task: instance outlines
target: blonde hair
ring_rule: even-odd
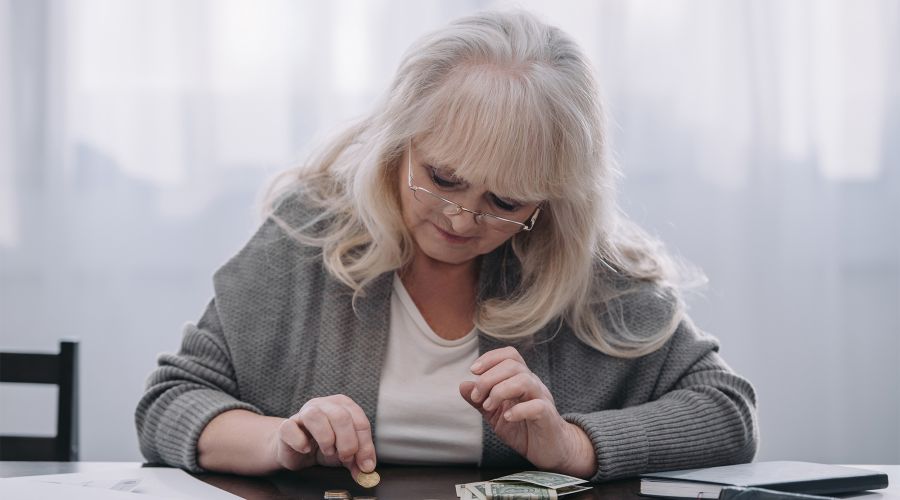
[[[576,44],[561,30],[544,24],[525,11],[482,13],[460,19],[415,42],[406,52],[389,91],[373,112],[332,139],[307,165],[284,173],[274,182],[267,197],[267,213],[300,242],[321,247],[325,268],[353,291],[354,301],[374,278],[412,262],[414,243],[401,218],[398,181],[400,160],[411,138],[445,164],[455,166],[457,176],[518,200],[543,200],[543,210],[533,231],[517,233],[506,245],[514,257],[518,281],[507,294],[480,298],[474,322],[487,335],[509,341],[528,339],[545,327],[567,323],[582,342],[614,357],[635,357],[657,350],[673,333],[683,318],[683,304],[675,283],[679,271],[660,245],[621,214],[615,200],[616,169],[608,157],[602,105],[590,65]],[[287,193],[318,209],[316,216],[301,227],[292,227],[274,214],[278,203]]]

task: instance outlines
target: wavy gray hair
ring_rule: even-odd
[[[544,209],[534,230],[516,234],[508,243],[517,262],[519,278],[515,289],[503,296],[484,298],[478,305],[474,324],[487,335],[508,340],[529,338],[544,327],[566,322],[582,342],[615,357],[636,357],[656,350],[670,337],[684,317],[684,306],[675,283],[680,271],[658,242],[629,221],[617,208],[615,188],[617,172],[608,155],[600,94],[588,61],[574,41],[558,28],[546,25],[525,11],[482,13],[459,19],[417,41],[408,49],[386,96],[371,114],[332,139],[307,165],[281,174],[267,194],[267,213],[300,242],[321,247],[327,271],[354,290],[354,301],[372,279],[410,263],[414,244],[402,221],[398,190],[399,160],[411,138],[447,165],[455,166],[457,176],[519,200],[544,200]],[[319,209],[318,216],[302,227],[291,227],[275,216],[276,202],[286,194],[295,194]],[[652,321],[633,321],[635,303],[652,311],[636,317],[652,317]]]

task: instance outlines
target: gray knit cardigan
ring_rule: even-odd
[[[199,472],[196,444],[205,425],[218,414],[231,409],[244,409],[264,415],[289,417],[311,398],[344,393],[360,405],[374,427],[381,370],[386,351],[392,288],[391,272],[379,277],[366,288],[366,294],[351,307],[351,291],[326,272],[319,249],[298,244],[270,217],[237,255],[214,275],[214,297],[197,324],[187,324],[178,354],[161,354],[135,412],[140,447],[145,459]],[[594,444],[598,468],[592,480],[599,481],[652,471],[710,466],[752,461],[758,442],[754,389],[747,381],[734,373],[718,355],[718,341],[684,321],[663,348],[635,360],[610,357],[580,342],[566,324],[553,323],[527,343],[516,345],[527,364],[552,393],[558,410],[565,419],[583,428]],[[661,294],[651,291],[626,296],[622,308],[632,332],[664,316],[671,306]],[[480,296],[502,294],[513,282],[506,244],[482,260]],[[529,463],[500,441],[486,423],[483,427],[482,466],[530,467]],[[295,199],[287,199],[276,213],[294,227],[309,219],[311,212]],[[480,333],[480,353],[507,345]]]

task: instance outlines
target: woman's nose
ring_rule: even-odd
[[[451,223],[451,227],[456,234],[465,236],[470,235],[479,230],[479,225],[475,218],[478,217],[474,214],[463,210],[457,214],[451,215],[447,215]]]

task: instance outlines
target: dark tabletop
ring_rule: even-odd
[[[197,478],[244,498],[253,499],[269,498],[303,500],[321,499],[326,490],[348,490],[352,496],[373,496],[383,500],[393,500],[456,499],[456,484],[484,481],[521,471],[513,470],[442,467],[407,467],[382,465],[377,468],[382,482],[373,489],[366,489],[355,483],[346,469],[327,467],[315,467],[298,472],[285,472],[262,478],[251,478],[218,474],[197,474]],[[574,495],[566,495],[566,499],[581,500],[592,498],[620,499],[638,498],[638,480],[631,479],[596,485],[593,490]]]
[[[456,499],[454,484],[488,480],[512,473],[518,470],[447,467],[407,467],[379,465],[378,470],[382,480],[376,488],[366,490],[355,483],[344,468],[315,467],[298,472],[283,472],[269,477],[246,477],[221,474],[196,474],[197,479],[247,499],[322,499],[325,491],[331,489],[345,489],[355,496],[374,496],[382,500],[397,500]],[[22,476],[73,473],[88,473],[114,469],[149,467],[153,466],[136,462],[22,462],[0,461],[0,478]],[[602,499],[638,499],[639,484],[636,478],[593,485],[593,490],[563,497],[567,500]],[[862,467],[887,473],[891,478],[891,485],[886,489],[839,497],[872,500],[900,500],[900,465],[862,465]]]
[[[344,468],[316,467],[297,472],[285,472],[265,477],[248,477],[220,474],[195,474],[196,478],[246,499],[269,499],[314,500],[322,499],[326,490],[342,489],[347,490],[354,496],[373,496],[381,500],[416,500],[437,499],[456,500],[455,484],[489,480],[520,470],[466,468],[458,467],[411,467],[380,465],[377,469],[381,477],[380,485],[368,490],[356,484]],[[96,471],[111,467],[112,463],[78,462],[0,462],[0,477]],[[642,498],[637,495],[639,484],[636,478],[593,485],[593,490],[563,497],[568,500],[603,499],[626,499]],[[123,466],[148,467],[152,465],[133,463],[119,463]]]
[[[322,467],[316,467],[297,472],[285,472],[265,478],[250,478],[217,474],[204,474],[196,475],[199,479],[239,496],[250,499],[322,499],[326,490],[344,489],[354,496],[374,496],[381,500],[393,500],[456,499],[455,484],[489,480],[519,471],[515,470],[439,467],[407,467],[382,465],[377,469],[381,477],[380,485],[368,490],[356,484],[346,469]],[[598,499],[625,499],[640,498],[637,494],[639,484],[637,480],[632,479],[595,485],[592,490],[564,497],[573,500]]]

